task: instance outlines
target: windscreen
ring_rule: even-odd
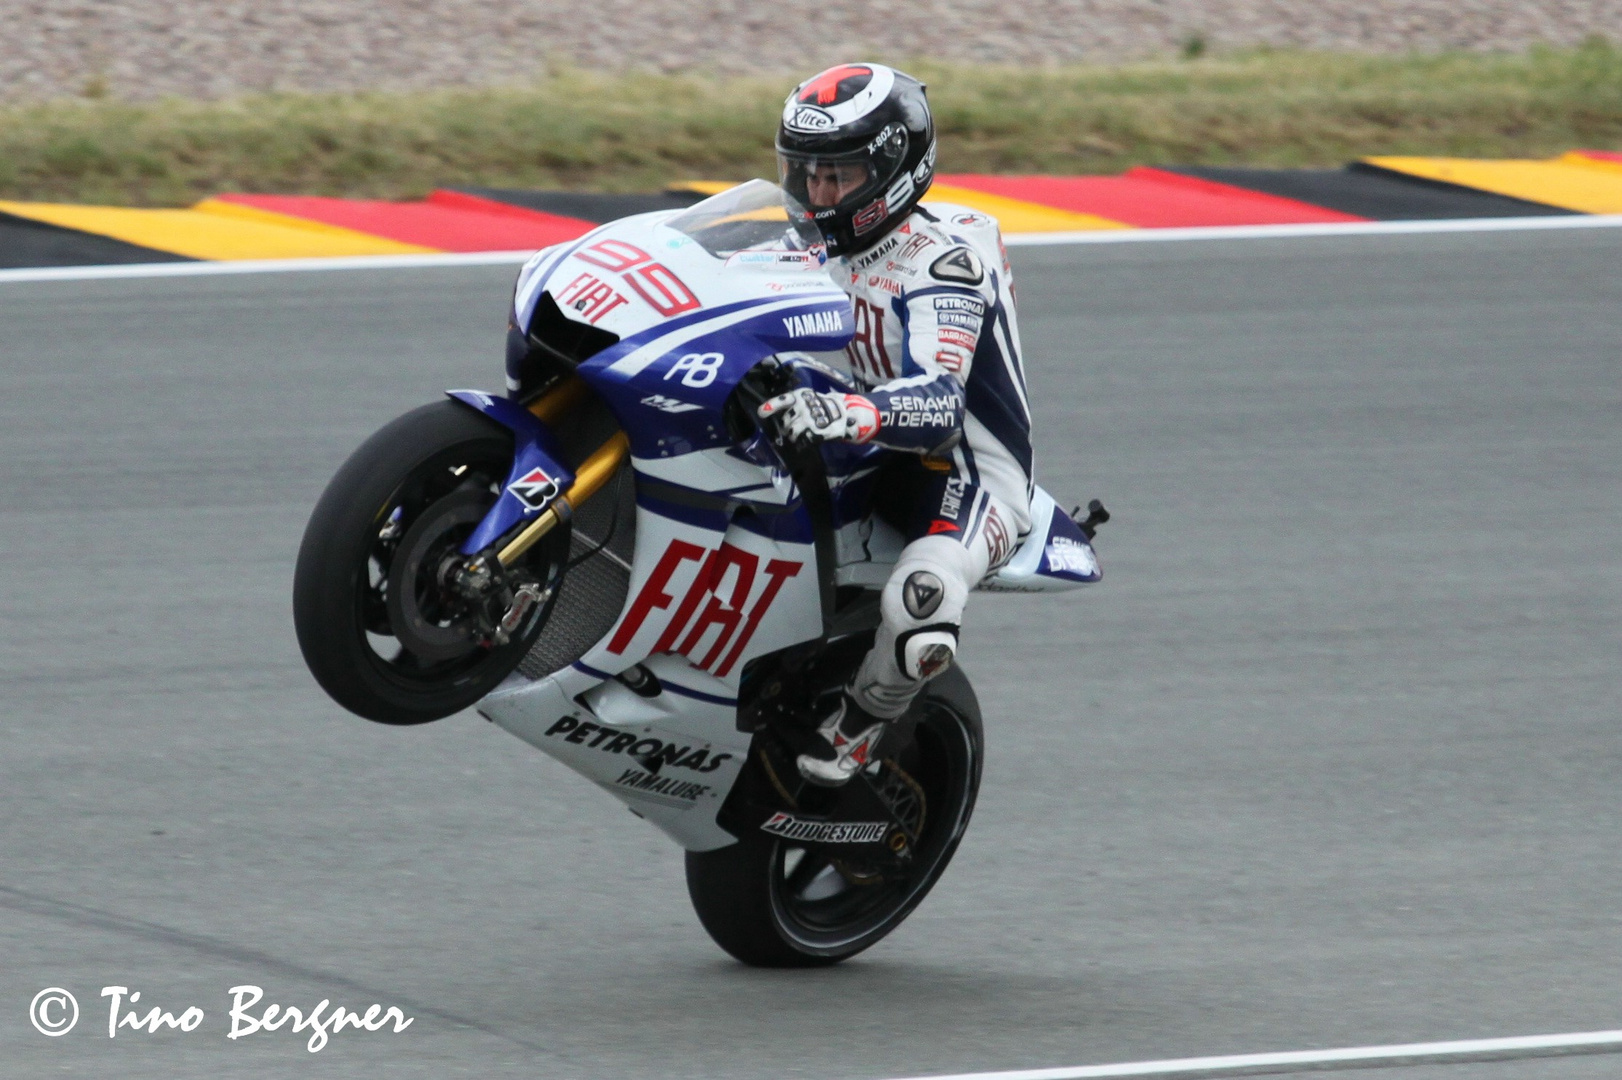
[[[776,185],[757,179],[727,190],[696,204],[664,223],[693,239],[713,255],[724,258],[743,250],[762,248],[804,248],[789,225],[788,196]]]

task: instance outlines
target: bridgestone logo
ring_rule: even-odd
[[[805,820],[779,811],[761,826],[762,831],[790,839],[818,843],[874,843],[882,841],[888,829],[888,824],[883,822],[857,822],[835,823]]]

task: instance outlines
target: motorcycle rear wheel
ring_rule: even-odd
[[[720,947],[745,964],[764,967],[806,967],[832,965],[862,952],[890,933],[914,910],[940,878],[966,830],[977,795],[984,753],[980,710],[968,680],[955,666],[928,684],[915,707],[921,714],[908,747],[881,747],[882,756],[898,761],[926,792],[928,807],[911,872],[875,885],[853,882],[838,862],[787,840],[754,831],[737,843],[714,851],[686,853],[686,873],[690,897],[702,925]]]
[[[341,466],[314,509],[303,538],[295,571],[293,609],[298,642],[311,673],[336,703],[365,718],[392,725],[419,724],[448,716],[475,703],[512,672],[538,636],[550,607],[545,605],[504,645],[478,644],[472,631],[473,617],[436,579],[436,568],[469,533],[496,499],[513,460],[512,432],[461,403],[445,400],[415,409],[377,431]],[[528,554],[516,570],[543,583],[556,571],[557,539],[567,546],[567,529],[558,529]]]

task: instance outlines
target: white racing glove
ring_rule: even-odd
[[[814,443],[837,439],[864,444],[871,440],[879,429],[879,413],[873,402],[862,395],[819,393],[806,387],[772,398],[759,407],[758,414],[762,420],[776,420],[786,441]]]

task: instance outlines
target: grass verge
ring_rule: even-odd
[[[398,198],[418,197],[437,186],[472,185],[636,191],[687,178],[742,178],[773,173],[771,139],[789,78],[607,75],[568,71],[534,85],[402,94],[270,94],[215,102],[74,100],[0,106],[0,198],[145,205],[180,205],[230,190]],[[1111,173],[1139,163],[1335,166],[1362,155],[1548,156],[1573,147],[1622,147],[1622,51],[1596,39],[1576,50],[1537,49],[1518,55],[1449,54],[1395,57],[1267,51],[1151,63],[1043,68],[902,64],[928,81],[942,139],[943,171]]]

